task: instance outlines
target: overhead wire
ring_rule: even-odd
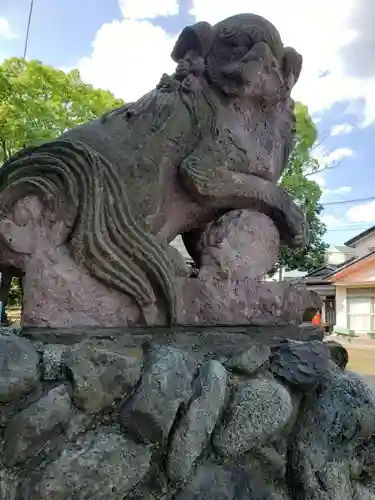
[[[371,201],[375,201],[375,195],[374,197],[360,198],[355,199],[341,200],[328,202],[324,202],[320,203],[321,205],[325,206],[353,203],[364,202]]]
[[[32,17],[34,2],[34,0],[31,0],[30,4],[29,11],[28,21],[26,34],[24,48],[23,59],[26,59],[27,50],[28,46],[29,36],[30,29]]]

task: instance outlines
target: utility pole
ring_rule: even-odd
[[[26,57],[28,45],[29,34],[32,16],[34,0],[31,0],[30,5],[28,21],[26,35],[24,49],[23,58],[26,59]]]
[[[280,263],[278,270],[278,280],[279,282],[283,281],[284,273],[284,269],[282,265]]]

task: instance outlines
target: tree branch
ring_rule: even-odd
[[[334,164],[320,167],[318,169],[311,172],[308,172],[304,174],[306,177],[329,170],[334,169],[340,166],[343,161],[343,158],[335,163]]]

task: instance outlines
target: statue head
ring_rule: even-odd
[[[241,14],[226,19],[213,26],[203,21],[182,30],[171,55],[178,64],[177,72],[185,76],[190,72],[197,76],[204,72],[207,79],[223,93],[230,97],[241,97],[260,98],[264,100],[277,100],[289,94],[299,77],[302,66],[302,57],[292,48],[284,47],[279,33],[272,23],[262,17],[252,14]]]

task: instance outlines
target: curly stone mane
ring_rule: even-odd
[[[50,220],[63,221],[71,231],[66,242],[76,263],[84,266],[90,274],[108,286],[116,289],[133,298],[144,311],[156,302],[154,289],[158,288],[164,295],[168,310],[169,322],[174,323],[176,315],[176,295],[173,283],[173,271],[170,262],[162,249],[150,236],[140,229],[129,210],[129,204],[120,177],[112,165],[102,156],[83,143],[60,140],[23,150],[5,163],[0,171],[0,201],[2,213],[9,213],[17,200],[29,194],[35,194],[43,203]]]

